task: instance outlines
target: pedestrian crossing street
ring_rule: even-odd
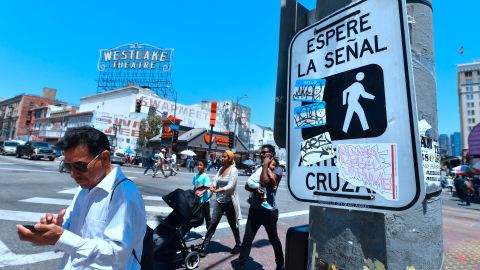
[[[44,212],[17,211],[13,210],[4,210],[0,208],[0,220],[6,220],[8,221],[36,223],[43,217],[47,211],[51,211],[51,205],[61,206],[65,209],[70,204],[78,188],[72,188],[57,191],[56,194],[62,194],[57,197],[53,196],[49,197],[33,197],[21,199],[17,202],[28,204],[42,205],[41,209],[45,209]],[[164,218],[174,210],[162,200],[161,196],[143,195],[147,217],[147,224],[152,228],[156,228],[159,222],[158,220],[158,216]],[[279,218],[285,218],[308,214],[308,211],[293,211],[295,212],[281,213]],[[224,221],[218,225],[217,229],[229,228],[228,222]],[[200,226],[191,230],[200,233],[206,231],[205,226]],[[242,187],[246,184],[246,179],[239,179],[238,186]],[[285,181],[280,183],[279,190],[287,190]],[[246,219],[240,220],[240,225],[246,225]],[[66,199],[64,194],[70,195],[71,199]],[[131,179],[138,178],[133,176],[127,176]]]

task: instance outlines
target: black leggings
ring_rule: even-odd
[[[238,223],[237,220],[234,206],[232,201],[225,203],[219,203],[215,200],[211,200],[212,207],[212,218],[211,223],[209,227],[205,236],[205,239],[203,243],[203,248],[206,249],[209,244],[212,237],[223,215],[225,215],[229,224],[235,239],[236,245],[238,245],[241,243],[240,239]]]

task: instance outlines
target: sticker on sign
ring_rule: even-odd
[[[425,193],[423,168],[421,159],[415,96],[413,85],[405,6],[404,1],[365,0],[354,3],[297,33],[292,40],[289,50],[289,68],[287,132],[288,144],[288,185],[290,192],[297,200],[323,206],[359,210],[396,213],[413,208],[421,202]]]

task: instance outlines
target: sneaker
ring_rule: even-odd
[[[233,249],[232,249],[230,253],[232,254],[236,254],[240,253],[240,250],[241,248],[239,244],[236,244]]]
[[[274,208],[267,202],[263,202],[262,201],[261,206],[269,210],[271,210]]]
[[[144,175],[148,175],[148,173],[144,173]]]

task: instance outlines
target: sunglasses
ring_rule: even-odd
[[[68,163],[64,162],[64,166],[66,171],[69,172],[71,172],[72,168],[80,172],[87,172],[90,167],[90,166],[92,163],[94,161],[102,154],[100,153],[92,159],[89,163],[83,162],[78,162]]]

